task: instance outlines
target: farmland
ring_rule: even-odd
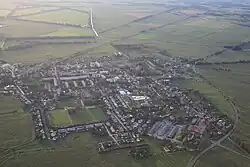
[[[57,23],[64,23],[80,25],[84,25],[88,24],[88,15],[87,13],[77,12],[69,10],[62,10],[58,11],[50,12],[47,13],[35,15],[29,16],[19,17],[22,19],[34,21],[43,21]]]
[[[1,147],[0,156],[1,156],[11,148],[16,147],[14,146],[20,145],[27,141],[31,139],[33,133],[31,128],[32,124],[30,115],[23,110],[23,106],[20,101],[17,100],[12,97],[6,97],[0,96],[0,122],[1,126],[0,131],[2,135],[1,136],[0,143]]]
[[[2,60],[5,60],[9,62],[17,62],[29,64],[32,63],[42,62],[50,60],[51,58],[53,59],[65,57],[71,55],[76,52],[81,51],[91,46],[91,44],[81,45],[83,44],[55,44],[51,45],[47,44],[42,44],[44,45],[38,45],[31,48],[23,49],[16,51],[5,51],[2,55]]]
[[[215,167],[226,166],[230,167],[241,166],[249,167],[249,164],[250,160],[246,158],[239,156],[241,155],[236,155],[227,150],[225,150],[221,148],[217,148],[213,150],[212,151],[202,158],[201,159],[197,165],[197,167],[211,167],[211,166]],[[219,158],[219,157],[223,157],[224,158]]]
[[[75,37],[84,36],[93,36],[93,32],[89,29],[85,28],[87,29],[71,28],[61,28],[61,29],[54,31],[50,32],[46,34],[40,35],[42,36],[46,36],[51,37],[49,36],[56,37],[54,36],[63,37],[72,37],[77,36]]]
[[[93,166],[98,165],[101,163],[103,167],[118,166],[124,167],[128,166],[137,167],[142,167],[146,165],[161,167],[165,166],[170,165],[174,167],[181,167],[185,165],[190,157],[190,155],[185,153],[177,153],[170,155],[164,155],[162,151],[158,149],[156,153],[148,159],[144,161],[136,161],[132,159],[128,154],[128,150],[121,150],[117,151],[113,154],[99,154],[95,148],[97,140],[94,136],[93,138],[88,132],[83,134],[79,134],[72,136],[68,137],[64,143],[61,147],[53,151],[49,151],[43,150],[37,152],[33,152],[28,150],[24,151],[21,155],[6,163],[5,162],[5,166],[12,167],[19,165],[31,165],[38,164],[35,166],[42,167],[48,165],[52,167],[56,167],[62,165],[70,165],[74,164],[76,167],[81,166],[84,164],[87,166]],[[156,143],[152,142],[152,146]]]
[[[248,112],[250,104],[249,103],[249,93],[250,87],[249,82],[250,84],[249,76],[250,68],[248,64],[235,64],[233,65],[226,65],[204,66],[200,67],[200,72],[209,80],[220,89],[228,96],[234,100],[240,109],[240,113],[241,119],[239,128],[236,130],[236,134],[240,136],[241,136],[241,138],[249,143],[249,130],[248,132],[249,126],[249,112]],[[230,72],[222,71],[217,71],[213,69],[217,69],[219,68],[226,69],[230,69],[231,71]]]
[[[21,8],[16,10],[13,14],[13,16],[18,16],[29,15],[44,11],[58,9],[54,7],[33,7],[35,8],[31,7],[31,8],[29,7],[27,8]]]

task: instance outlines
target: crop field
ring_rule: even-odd
[[[0,131],[1,135],[0,140],[0,156],[1,156],[9,149],[17,145],[21,144],[27,140],[32,137],[32,125],[31,118],[29,114],[24,112],[23,110],[23,106],[20,101],[17,100],[12,97],[6,96],[0,96]]]
[[[103,112],[99,107],[95,106],[90,106],[86,107],[83,111],[77,112],[75,114],[71,114],[70,116],[73,122],[73,124],[90,123],[94,122],[103,121],[107,119],[107,118]]]
[[[243,60],[250,60],[250,52],[238,51],[226,50],[226,51],[219,55],[211,57],[210,56],[207,60],[207,62],[215,63],[213,62],[233,62]]]
[[[244,27],[237,26],[233,24],[228,21],[221,18],[220,19],[212,17],[198,18],[189,18],[182,16],[174,16],[173,14],[167,13],[167,16],[161,15],[153,19],[143,20],[144,24],[147,20],[147,22],[158,25],[163,22],[163,18],[165,18],[164,23],[167,23],[162,27],[155,29],[148,31],[144,32],[132,38],[139,41],[141,40],[145,42],[156,42],[158,46],[165,49],[174,56],[189,57],[203,57],[211,54],[217,51],[222,50],[225,45],[230,45],[239,43],[245,41],[249,41],[250,32],[248,28]],[[150,38],[141,38],[142,34],[146,36],[150,36]]]
[[[54,59],[65,57],[73,54],[79,51],[81,51],[87,48],[92,46],[92,44],[51,44],[53,45],[48,44],[44,44],[42,45],[38,45],[31,48],[24,49],[15,51],[4,51],[1,56],[1,60],[4,60],[9,62],[18,63],[16,62],[22,63],[29,64],[31,63],[42,62],[50,60],[51,58]]]
[[[99,166],[101,162],[102,167],[118,166],[123,167],[143,167],[147,166],[156,167],[164,167],[168,166],[175,167],[182,167],[186,165],[190,157],[189,153],[184,153],[164,154],[162,150],[157,147],[157,151],[155,146],[153,148],[156,153],[147,159],[140,161],[133,160],[126,149],[116,151],[112,154],[98,154],[96,149],[97,139],[88,133],[82,133],[67,137],[64,146],[52,151],[41,150],[43,151],[34,151],[24,150],[23,153],[9,161],[6,162],[4,167],[27,166],[34,166],[39,167],[48,166],[52,167],[63,166],[68,166],[74,164],[74,167],[87,166],[91,167],[94,166]],[[152,142],[152,145],[156,144]]]
[[[201,159],[197,164],[195,167],[219,167],[223,166],[232,167],[249,167],[250,165],[250,160],[246,158],[242,157],[231,152],[222,148],[217,148],[215,149],[214,149],[202,157],[201,158]]]
[[[52,37],[56,36],[61,37],[78,36],[92,36],[94,35],[91,29],[87,28],[61,28],[61,29],[51,32],[47,34],[43,34],[42,36],[54,36]]]
[[[44,11],[49,10],[53,10],[58,8],[52,7],[29,7],[27,8],[20,8],[16,10],[13,14],[13,16],[21,16],[26,15],[33,14]]]
[[[215,105],[219,110],[219,111],[232,117],[234,113],[232,107],[224,97],[218,90],[206,83],[202,81],[196,80],[190,80],[188,81],[180,81],[180,83],[177,82],[178,85],[185,88],[191,88],[195,90],[197,90],[202,94],[204,94],[207,99],[211,101],[211,103]]]
[[[250,143],[249,127],[249,120],[250,116],[249,112],[250,106],[250,100],[249,102],[250,97],[249,93],[250,89],[250,68],[249,64],[236,64],[234,65],[228,65],[208,66],[204,66],[200,67],[200,72],[215,85],[220,89],[235,102],[238,106],[240,110],[240,124],[236,130],[236,134],[240,136],[243,140],[247,141],[247,143]],[[229,69],[231,70],[230,72],[222,71],[218,71],[212,70],[215,68]]]
[[[101,32],[102,31],[118,26],[123,25],[139,18],[147,16],[158,12],[162,10],[160,7],[158,11],[154,10],[150,10],[150,8],[144,8],[140,9],[140,7],[136,8],[134,7],[130,7],[126,6],[121,8],[116,6],[100,5],[95,5],[90,8],[92,8],[94,12],[95,10],[93,17],[96,27],[97,30]]]
[[[45,34],[47,34],[51,32],[56,31],[61,28],[63,28],[62,26],[56,25],[50,25],[39,23],[35,23],[22,21],[10,20],[9,20],[1,22],[5,25],[7,25],[3,28],[0,28],[0,33],[6,34],[4,35],[7,37],[26,37],[39,36]]]
[[[57,11],[40,14],[36,15],[20,17],[22,19],[34,21],[40,21],[58,23],[65,23],[79,25],[87,25],[88,23],[89,15],[86,13],[73,11],[71,10],[59,10],[61,11]]]
[[[89,54],[92,54],[90,55],[95,54],[102,54],[107,53],[112,54],[118,51],[111,45],[109,44],[105,44],[107,45],[103,45],[99,47],[98,47],[92,51],[89,52]]]

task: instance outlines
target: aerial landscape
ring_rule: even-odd
[[[0,167],[171,167],[250,167],[250,2],[245,0],[93,0],[10,0],[0,2],[0,143]]]

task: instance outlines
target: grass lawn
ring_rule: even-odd
[[[74,114],[70,115],[71,119],[72,117],[73,124],[89,123],[94,122],[103,121],[107,119],[106,115],[103,112],[99,107],[95,106],[89,106],[91,107],[86,107],[83,111],[79,111]]]
[[[8,96],[0,96],[0,135],[1,133],[0,142],[0,156],[4,155],[4,151],[22,143],[32,137],[33,126],[32,125],[31,118],[29,114],[30,113],[25,113],[23,110],[23,104],[18,100],[12,97]]]
[[[68,10],[61,10],[59,11],[58,11],[46,13],[31,16],[23,17],[20,18],[30,20],[37,21],[44,21],[48,22],[63,23],[73,24],[82,25],[87,25],[88,23],[89,15],[85,13]]]
[[[57,36],[61,37],[74,36],[93,36],[93,33],[91,29],[87,28],[63,28],[59,29],[55,31],[42,35],[43,36]]]
[[[59,127],[68,126],[72,124],[71,120],[69,116],[68,111],[63,110],[65,109],[59,109],[61,110],[56,110],[51,112],[52,117],[52,121],[53,125]]]

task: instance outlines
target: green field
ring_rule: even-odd
[[[13,14],[13,16],[19,16],[33,14],[47,10],[52,10],[57,8],[53,7],[29,7],[27,8],[20,8],[16,10]]]
[[[233,62],[243,60],[250,60],[250,53],[248,52],[227,50],[221,54],[217,56],[210,57],[205,61],[213,63],[216,62]]]
[[[50,25],[39,23],[34,23],[22,21],[11,20],[8,20],[1,22],[6,25],[4,28],[0,28],[0,33],[6,34],[4,35],[7,37],[26,37],[39,36],[41,35],[50,33],[54,31],[57,31],[64,27],[57,25]]]
[[[67,126],[77,124],[90,123],[94,122],[103,121],[107,119],[106,115],[103,112],[99,107],[95,106],[88,106],[90,107],[86,107],[86,109],[77,111],[77,112],[73,114],[69,114],[68,111],[63,110],[65,109],[56,110],[51,112],[52,120],[52,124],[59,127],[62,126]]]
[[[205,156],[201,157],[200,161],[198,161],[197,165],[194,166],[197,167],[219,167],[223,166],[232,167],[249,167],[250,165],[250,159],[245,158],[239,155],[237,155],[227,150],[225,150],[222,148],[216,148],[206,154]]]
[[[49,22],[60,23],[64,23],[80,25],[87,25],[88,23],[88,17],[89,17],[87,13],[77,12],[70,10],[59,10],[61,11],[57,11],[46,13],[35,15],[24,17],[20,17],[23,19],[35,21],[42,21]]]
[[[250,143],[249,127],[249,120],[250,116],[249,112],[250,106],[250,100],[249,102],[250,97],[249,93],[250,89],[250,68],[249,64],[237,64],[233,65],[229,65],[207,66],[201,66],[200,68],[200,72],[215,85],[220,89],[235,102],[238,106],[240,110],[240,123],[236,131],[236,134],[239,135],[242,139],[248,143]],[[212,69],[214,68],[218,68],[231,69],[231,72],[220,71],[216,71]]]
[[[249,22],[249,18],[237,14],[248,14],[249,10],[239,7],[220,7],[224,5],[204,4],[200,8],[186,1],[160,1],[142,0],[125,2],[116,0],[95,2],[76,1],[28,0],[24,3],[35,3],[24,9],[18,8],[12,15],[30,21],[20,21],[13,17],[4,18],[12,9],[25,2],[22,0],[1,0],[0,5],[1,24],[6,26],[0,29],[1,36],[5,38],[12,37],[45,37],[58,36],[62,37],[93,36],[93,32],[88,28],[71,28],[67,26],[32,22],[34,21],[88,25],[89,19],[89,8],[93,8],[93,19],[95,28],[101,37],[94,39],[74,39],[70,38],[58,39],[35,39],[29,40],[23,39],[7,40],[6,46],[15,46],[27,44],[34,42],[43,43],[29,48],[0,52],[0,60],[4,60],[10,63],[20,63],[29,64],[45,62],[54,59],[66,57],[94,46],[100,46],[83,55],[87,57],[112,56],[117,50],[110,44],[140,45],[152,46],[167,51],[172,57],[198,58],[205,57],[223,49],[225,45],[234,45],[243,42],[250,41],[250,27],[237,25],[240,23]],[[97,142],[102,139],[93,137],[90,133],[75,134],[55,143],[32,141],[32,135],[33,127],[30,114],[23,111],[23,105],[17,100],[10,97],[0,97],[0,167],[56,167],[60,166],[87,167],[185,167],[193,155],[185,152],[169,154],[164,153],[159,142],[150,138],[145,138],[145,142],[149,143],[153,155],[147,159],[136,161],[129,156],[127,149],[105,154],[98,154],[96,148]],[[240,111],[240,122],[233,134],[241,138],[245,143],[250,144],[250,94],[250,64],[231,64],[229,65],[219,65],[197,66],[197,71],[210,81],[216,88],[196,77],[192,80],[185,81],[181,80],[177,84],[184,88],[191,88],[199,91],[203,94],[222,112],[230,116],[234,115],[231,106],[225,98],[230,97],[236,104]],[[74,106],[74,99],[65,99],[59,105],[59,109],[51,113],[51,121],[56,126],[67,126],[74,124],[87,123],[106,120],[106,116],[101,109],[88,107],[84,110],[70,115],[62,108]],[[249,167],[249,160],[229,151],[218,148],[209,152],[201,157],[195,167]],[[250,52],[236,52],[227,50],[220,55],[208,57],[207,62],[232,62],[242,60],[250,60]],[[145,50],[141,51],[135,50],[126,50],[130,56],[158,55],[158,50],[151,51]],[[62,10],[27,16],[26,15],[57,8]],[[97,44],[73,44],[74,41],[91,41]],[[14,146],[23,145],[27,140],[31,144],[13,149]],[[217,68],[229,69],[232,71],[218,71]],[[234,148],[228,143],[221,143],[230,148]],[[150,15],[155,15],[148,18],[137,20]],[[72,44],[61,44],[64,42],[72,42]],[[209,15],[214,13],[216,16]],[[83,10],[81,12],[74,10]]]
[[[33,127],[30,114],[23,111],[23,107],[24,107],[19,100],[12,98],[14,97],[4,96],[0,96],[0,131],[1,135],[0,140],[0,157],[6,153],[10,149],[18,145],[20,145],[26,141],[32,138],[33,128]]]
[[[74,135],[67,137],[61,146],[57,146],[56,150],[50,151],[46,151],[45,149],[40,151],[29,151],[29,149],[24,150],[23,153],[10,160],[5,163],[4,167],[27,166],[32,166],[41,167],[48,166],[52,167],[65,166],[69,166],[74,164],[74,167],[80,167],[84,166],[93,167],[97,166],[108,167],[129,167],[143,167],[147,166],[154,167],[184,167],[187,163],[191,155],[187,153],[181,153],[165,154],[160,148],[159,150],[160,145],[155,145],[155,142],[150,142],[151,148],[155,153],[148,159],[135,161],[128,153],[129,150],[125,149],[116,151],[114,153],[100,154],[97,153],[96,146],[98,139],[93,137],[88,133],[82,133]]]
[[[61,127],[72,125],[72,120],[71,120],[69,115],[68,112],[63,109],[59,110],[56,110],[51,112],[52,119],[52,123],[54,126]]]
[[[79,51],[81,51],[89,47],[92,47],[93,44],[47,44],[44,44],[36,46],[30,48],[14,51],[5,51],[2,53],[0,53],[1,54],[0,59],[3,60],[7,61],[11,63],[18,63],[16,62],[28,64],[34,63],[47,61],[51,59],[52,58],[53,59],[65,57],[73,54]]]
[[[81,28],[83,29],[77,28],[62,28],[56,31],[51,32],[46,34],[41,35],[44,36],[54,36],[52,37],[57,36],[61,37],[76,36],[92,36],[94,35],[91,29],[87,28]]]
[[[75,114],[71,114],[70,116],[73,122],[73,124],[89,123],[94,122],[103,121],[107,119],[106,115],[103,112],[98,106],[88,106],[90,107],[86,107],[83,111],[76,112]]]
[[[230,104],[219,91],[212,86],[207,83],[203,81],[195,80],[184,80],[186,81],[181,81],[176,84],[180,85],[182,87],[186,88],[190,88],[196,90],[197,90],[202,94],[204,94],[206,98],[212,102],[219,110],[219,111],[232,117],[234,116],[234,112],[232,107]]]

